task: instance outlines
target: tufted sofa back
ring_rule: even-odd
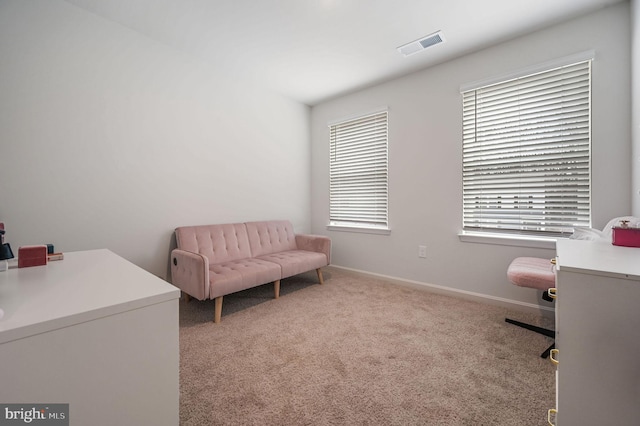
[[[247,232],[252,255],[256,257],[284,251],[297,249],[296,240],[292,224],[286,220],[274,221],[252,222],[246,223]]]
[[[251,257],[251,253],[249,241],[247,233],[247,228],[244,223],[232,224],[210,225],[180,227],[175,230],[177,244],[177,248],[197,253],[207,257],[210,264],[217,264],[225,262],[243,259]]]

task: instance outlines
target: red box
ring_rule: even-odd
[[[630,247],[640,247],[640,228],[630,228],[612,227],[612,244],[614,245]]]
[[[33,246],[23,246],[19,248],[18,255],[18,268],[37,266],[47,265],[47,245],[35,245]]]

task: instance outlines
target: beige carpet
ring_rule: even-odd
[[[552,342],[548,338],[504,322],[504,315],[549,327],[550,320],[390,283],[327,267],[324,286],[318,284],[314,272],[282,281],[281,298],[273,299],[273,285],[267,285],[225,297],[221,324],[213,324],[213,301],[180,301],[180,422],[184,425],[546,425],[546,410],[553,407],[555,399],[555,367],[538,356]]]

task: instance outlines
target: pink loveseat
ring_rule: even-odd
[[[315,269],[321,285],[323,282],[321,268],[330,264],[331,241],[328,237],[316,235],[294,234],[292,225],[288,220],[180,227],[175,229],[177,248],[171,252],[171,271],[173,284],[181,289],[187,300],[191,296],[199,300],[215,299],[215,311],[214,320],[217,324],[221,318],[223,296],[249,288],[272,282],[274,283],[275,298],[279,298],[280,280],[292,276]]]

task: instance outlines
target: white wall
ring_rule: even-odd
[[[337,265],[389,276],[524,302],[539,303],[536,292],[510,285],[506,278],[506,268],[514,257],[527,255],[552,258],[554,250],[460,242],[457,235],[461,228],[461,99],[458,88],[463,84],[501,75],[588,50],[596,50],[593,65],[593,144],[593,225],[602,228],[611,217],[629,214],[631,209],[630,191],[631,169],[628,159],[631,153],[630,132],[630,42],[629,3],[625,3],[486,49],[402,78],[314,106],[311,113],[312,169],[312,232],[330,235],[333,241],[332,262]],[[388,106],[390,115],[390,218],[392,231],[390,236],[328,231],[328,122],[381,107]],[[418,259],[417,246],[424,243],[428,249],[428,259]]]
[[[7,225],[7,240],[17,252],[19,245],[53,243],[58,251],[72,251],[106,247],[159,276],[166,277],[173,229],[177,226],[238,221],[289,218],[298,231],[310,231],[310,187],[309,108],[201,66],[192,59],[136,33],[59,0],[0,0],[0,219]]]

